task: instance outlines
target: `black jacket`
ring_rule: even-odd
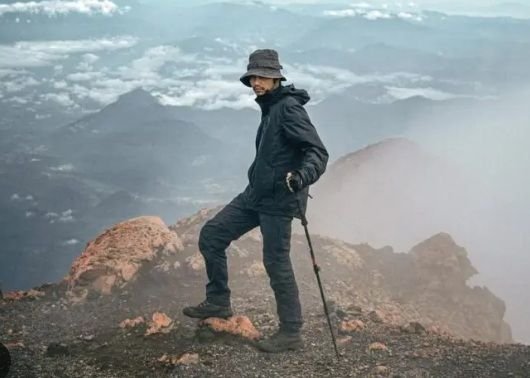
[[[281,86],[275,90],[263,96],[258,96],[255,101],[260,105],[262,112],[261,122],[257,132],[256,143],[256,156],[248,171],[249,184],[243,193],[249,205],[258,211],[271,214],[286,215],[300,217],[297,200],[299,200],[304,214],[306,209],[309,185],[317,181],[325,171],[329,155],[303,106],[309,101],[309,94],[304,90],[295,89],[293,85]],[[286,186],[285,178],[288,171],[296,171],[301,175],[304,188],[298,193],[291,193]]]

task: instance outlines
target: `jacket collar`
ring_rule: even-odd
[[[269,110],[271,106],[277,102],[282,96],[283,89],[284,87],[280,85],[280,86],[272,91],[265,94],[266,95],[258,96],[255,99],[256,103],[257,102],[261,109],[262,113],[268,113]]]

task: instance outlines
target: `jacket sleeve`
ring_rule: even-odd
[[[282,123],[287,139],[303,152],[302,166],[298,171],[302,178],[304,187],[315,183],[324,172],[325,172],[329,156],[327,151],[320,138],[306,111],[302,105],[297,102],[295,103],[289,103],[285,105]]]

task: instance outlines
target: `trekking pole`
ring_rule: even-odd
[[[326,316],[330,331],[337,359],[341,359],[337,348],[337,345],[330,318],[327,305],[325,298],[323,289],[319,273],[320,267],[317,265],[312,245],[307,225],[308,223],[304,213],[303,213],[299,198],[297,198],[299,213],[300,211],[301,221],[305,231],[305,233],[308,243],[314,271],[316,276],[321,296],[323,303],[324,311]]]

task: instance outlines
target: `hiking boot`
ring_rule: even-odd
[[[282,352],[288,350],[295,350],[299,349],[303,347],[303,342],[301,337],[300,332],[288,332],[280,330],[268,338],[263,340],[256,343],[256,347],[260,350],[265,352],[274,353]]]
[[[212,317],[225,318],[230,318],[233,314],[230,306],[223,306],[215,305],[205,300],[196,306],[190,306],[183,309],[184,314],[189,317],[203,319]]]

